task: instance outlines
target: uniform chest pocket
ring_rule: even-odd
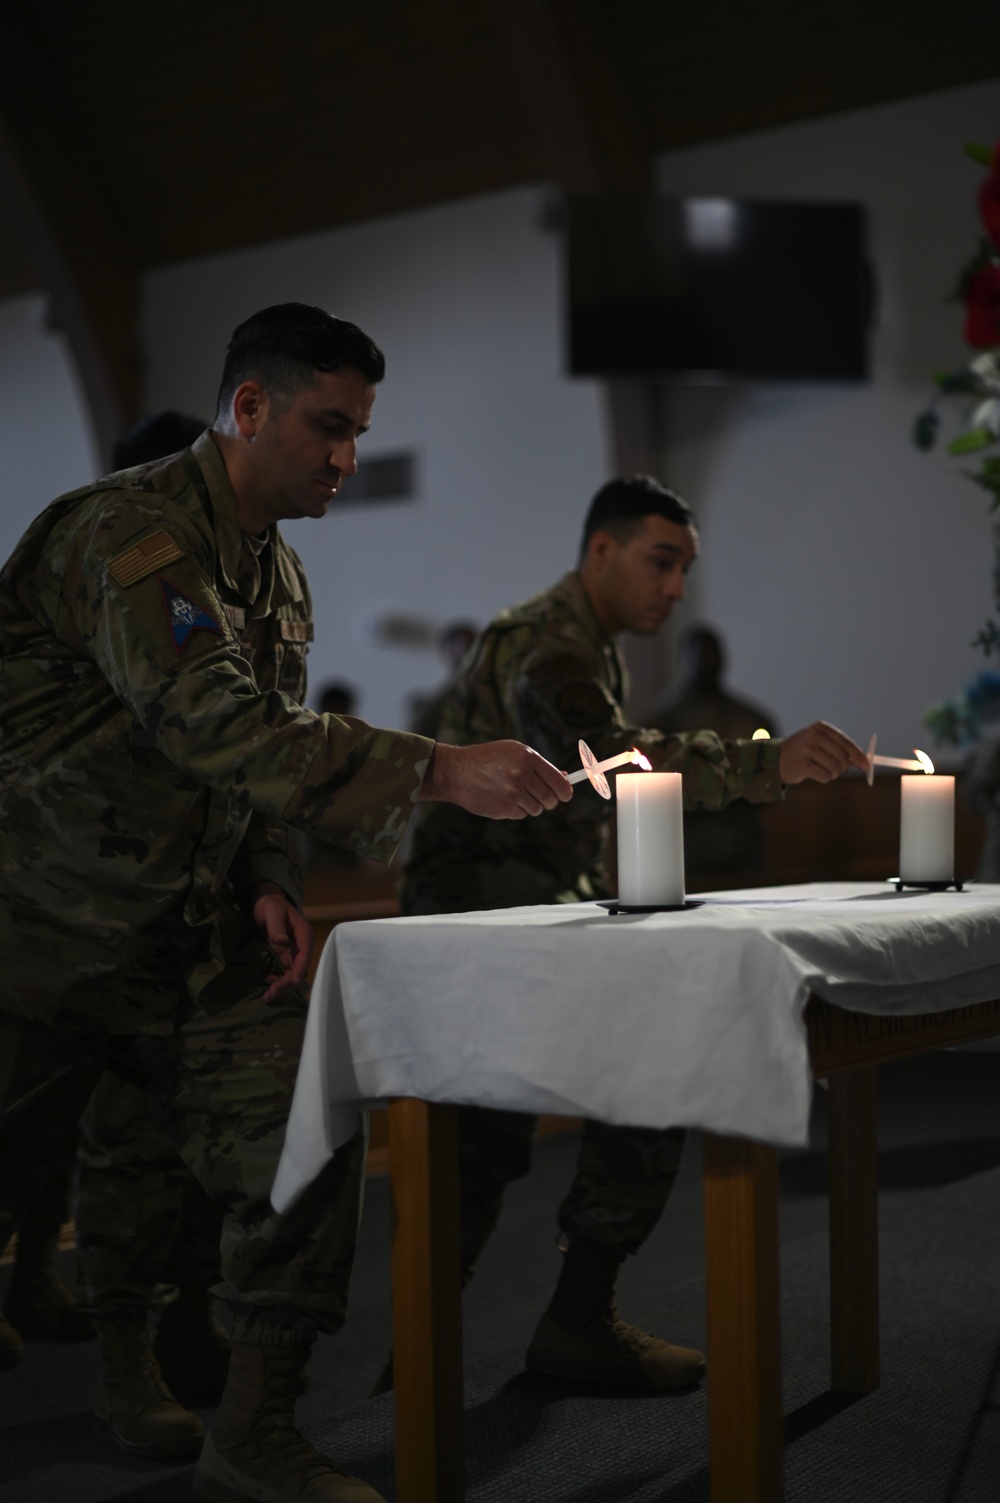
[[[279,620],[278,624],[279,638],[274,647],[274,658],[278,688],[298,699],[304,686],[306,657],[309,643],[314,639],[314,628],[311,622]]]

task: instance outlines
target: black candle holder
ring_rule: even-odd
[[[893,877],[888,880],[900,892],[906,889],[913,889],[934,892],[940,892],[952,889],[960,892],[964,890],[964,880],[955,879],[912,882],[900,877]]]
[[[704,905],[703,900],[688,899],[684,903],[676,905],[638,905],[622,904],[617,900],[598,900],[598,905],[605,907],[611,916],[616,916],[624,914],[639,914],[665,912],[675,912],[691,910]]]

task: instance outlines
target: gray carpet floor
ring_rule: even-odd
[[[782,1164],[782,1298],[786,1428],[786,1498],[797,1503],[980,1503],[1000,1499],[1000,1308],[997,1297],[1000,1225],[1000,1054],[954,1051],[880,1071],[880,1210],[883,1382],[876,1394],[854,1401],[829,1393],[824,1098],[817,1092],[812,1153],[784,1156]],[[708,1503],[705,1391],[658,1399],[615,1398],[525,1375],[521,1356],[558,1272],[553,1212],[572,1171],[576,1141],[561,1137],[539,1143],[532,1175],[512,1190],[501,1226],[464,1301],[469,1503]],[[95,1379],[94,1345],[31,1346],[19,1369],[0,1375],[0,1486],[4,1503],[172,1503],[190,1499],[190,1468],[127,1460],[93,1432],[88,1412]],[[384,1360],[389,1336],[389,1205],[386,1181],[371,1181],[349,1319],[340,1337],[320,1343],[300,1415],[315,1442],[392,1498],[392,1399],[365,1398]],[[694,1138],[663,1224],[621,1280],[622,1313],[677,1341],[698,1345],[705,1339],[699,1143]]]

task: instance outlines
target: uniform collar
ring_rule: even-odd
[[[602,650],[608,646],[617,647],[617,640],[603,625],[597,617],[578,571],[572,570],[564,576],[555,588],[554,593],[565,601],[590,642],[595,648]]]
[[[192,444],[192,452],[202,472],[211,504],[213,525],[218,548],[219,565],[224,583],[249,602],[254,617],[265,615],[282,605],[301,600],[302,595],[295,572],[290,566],[276,525],[272,524],[262,536],[265,547],[252,547],[239,523],[235,496],[222,454],[208,429]]]

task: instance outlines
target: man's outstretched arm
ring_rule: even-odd
[[[794,784],[808,779],[824,783],[834,780],[853,766],[861,771],[867,771],[867,760],[865,754],[857,744],[834,726],[824,721],[819,721],[781,739],[778,763],[779,774],[784,784]]]
[[[539,814],[571,799],[574,790],[566,775],[533,750],[513,739],[465,746],[436,743],[418,797],[419,801],[452,802],[474,814],[495,819],[521,819]]]

